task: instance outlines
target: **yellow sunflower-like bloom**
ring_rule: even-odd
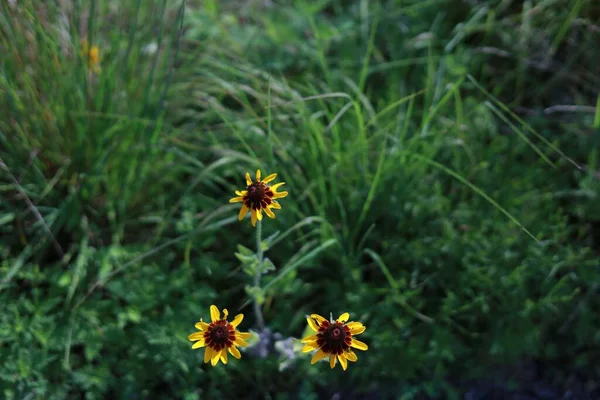
[[[80,43],[82,50],[82,54],[84,58],[87,62],[89,68],[96,73],[99,73],[101,69],[99,64],[100,60],[99,50],[98,46],[94,45],[90,47],[86,39],[81,39]]]
[[[334,368],[338,359],[344,371],[347,367],[347,361],[353,362],[357,361],[357,356],[351,348],[354,348],[365,351],[369,348],[366,344],[353,337],[365,331],[366,327],[361,322],[350,322],[346,323],[349,317],[349,313],[344,313],[335,321],[329,321],[317,314],[312,314],[307,318],[308,326],[317,333],[301,340],[305,345],[302,350],[305,353],[317,350],[311,360],[311,364],[315,364],[318,361],[328,356],[330,367]]]
[[[216,366],[220,360],[226,365],[228,361],[227,351],[235,358],[240,359],[241,355],[236,346],[246,347],[248,344],[245,340],[251,337],[251,333],[237,331],[236,327],[240,324],[243,319],[243,314],[239,314],[230,322],[227,321],[228,313],[227,309],[223,309],[223,320],[221,317],[219,310],[215,305],[210,305],[211,324],[201,321],[194,325],[201,332],[196,332],[189,335],[188,339],[193,342],[192,349],[206,347],[204,355],[204,363],[211,362],[212,366]]]
[[[256,170],[256,181],[253,182],[249,173],[246,173],[246,190],[240,191],[235,191],[237,196],[229,200],[230,204],[239,202],[243,203],[242,207],[239,213],[239,220],[242,220],[247,213],[251,210],[251,221],[253,226],[256,226],[257,220],[262,220],[263,216],[262,211],[271,218],[275,218],[275,215],[271,209],[281,209],[280,204],[275,200],[287,196],[289,192],[277,192],[278,188],[286,183],[284,182],[278,183],[270,187],[268,183],[272,181],[277,177],[276,173],[269,175],[261,181],[261,170]]]

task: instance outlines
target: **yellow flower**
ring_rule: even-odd
[[[243,319],[243,314],[239,314],[230,322],[227,321],[228,313],[227,309],[223,309],[223,320],[221,317],[219,310],[215,305],[210,305],[211,324],[206,323],[201,320],[194,326],[201,331],[189,334],[188,339],[193,342],[192,349],[206,347],[204,355],[204,363],[211,361],[212,366],[216,366],[220,359],[226,365],[228,360],[227,351],[235,358],[240,359],[241,355],[236,346],[246,347],[248,344],[245,340],[251,337],[251,333],[237,331],[236,327],[240,324]]]
[[[90,47],[86,39],[81,39],[80,44],[82,48],[82,56],[87,59],[88,67],[97,73],[100,72],[100,65],[99,50],[98,46],[94,45]]]
[[[287,196],[289,192],[277,192],[277,189],[286,183],[282,182],[269,187],[268,183],[276,178],[277,174],[274,173],[268,176],[261,181],[261,170],[256,170],[256,181],[253,182],[248,171],[246,174],[246,182],[247,186],[246,190],[240,191],[235,191],[237,196],[229,200],[230,204],[239,202],[243,203],[242,207],[239,213],[239,220],[242,220],[247,213],[251,210],[251,221],[253,226],[256,226],[256,221],[263,219],[262,211],[271,218],[275,218],[275,215],[271,209],[281,209],[280,204],[275,200]]]
[[[365,331],[366,327],[361,322],[352,322],[346,323],[349,317],[349,313],[344,313],[335,321],[329,321],[317,314],[312,314],[307,319],[308,325],[316,334],[302,339],[302,343],[306,344],[302,350],[305,353],[317,350],[311,360],[311,364],[313,364],[329,355],[330,368],[335,368],[337,358],[345,371],[347,367],[347,361],[355,362],[358,358],[351,348],[367,351],[368,345],[354,338]]]

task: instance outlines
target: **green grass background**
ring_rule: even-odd
[[[461,396],[456,381],[482,377],[499,367],[530,360],[561,364],[565,373],[578,367],[599,375],[600,341],[600,168],[598,160],[600,117],[600,5],[592,0],[497,1],[409,0],[347,1],[90,0],[47,2],[0,2],[0,397],[8,399],[143,398],[330,398],[333,393],[376,393],[396,398]],[[275,220],[264,221],[264,237],[281,232],[267,255],[278,268],[262,278],[265,324],[284,337],[300,338],[306,326],[305,315],[349,312],[368,327],[361,339],[371,346],[347,372],[309,363],[309,355],[300,354],[284,369],[286,357],[275,350],[264,360],[245,351],[242,358],[214,368],[202,364],[202,350],[191,351],[187,336],[200,316],[207,319],[210,303],[247,315],[240,328],[252,329],[254,318],[247,291],[250,282],[234,254],[238,244],[252,248],[255,238],[249,221],[237,222],[237,206],[226,203],[244,183],[244,173],[259,168],[266,174],[276,171],[290,193]],[[80,53],[80,38],[99,46],[101,73],[91,73]]]

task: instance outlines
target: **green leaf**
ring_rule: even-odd
[[[113,266],[109,258],[110,257],[104,257],[101,264],[98,276],[98,280],[103,282],[105,278],[112,272],[113,268]]]
[[[10,223],[14,220],[15,216],[15,214],[13,213],[3,213],[5,214],[0,214],[0,226],[3,225]]]
[[[47,333],[42,330],[36,330],[38,329],[31,331],[34,333],[33,334],[42,346],[43,347],[47,347],[48,342],[48,338]]]
[[[141,320],[141,316],[140,312],[136,309],[132,308],[128,308],[127,313],[128,319],[133,322],[135,323],[139,323]]]
[[[242,245],[238,244],[237,247],[238,252],[243,256],[252,256],[254,255],[254,251]]]
[[[236,257],[244,265],[251,264],[257,261],[258,260],[256,255],[254,254],[247,256],[241,253],[235,252],[237,253],[234,253]]]
[[[68,286],[71,282],[71,276],[69,272],[66,272],[62,274],[58,281],[58,286],[60,287],[64,287]]]
[[[252,330],[247,331],[250,333],[251,333],[251,337],[245,341],[249,344],[247,345],[249,346],[240,348],[241,351],[245,351],[249,348],[251,348],[258,344],[260,342],[260,338],[258,334],[254,331]]]
[[[269,258],[265,258],[260,266],[261,270],[262,273],[265,274],[271,271],[275,271],[276,269],[275,265],[273,263]]]
[[[248,295],[261,306],[264,303],[265,299],[265,294],[263,289],[259,287],[254,286],[246,285],[245,290]]]

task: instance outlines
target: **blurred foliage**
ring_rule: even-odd
[[[174,0],[85,0],[42,4],[32,0],[0,4],[0,255],[0,398],[37,398],[329,398],[337,392],[345,398],[369,393],[378,398],[458,397],[456,382],[488,375],[497,365],[512,366],[530,359],[582,368],[599,377],[600,313],[600,176],[597,150],[600,146],[600,53],[599,5],[592,0],[534,1],[383,0],[379,1],[186,1]],[[262,279],[265,324],[281,338],[264,359],[249,350],[228,365],[211,368],[202,363],[202,351],[191,351],[187,336],[200,316],[207,319],[209,304],[246,314],[243,331],[255,324],[245,289],[249,282],[235,253],[254,244],[253,228],[237,222],[237,208],[226,204],[246,172],[260,168],[277,173],[290,192],[275,220],[264,223],[264,238],[280,232],[270,243],[269,258],[277,268]],[[362,338],[371,348],[343,373],[320,363],[310,367],[308,355],[285,351],[285,337],[301,338],[307,314],[345,311],[368,327]],[[101,70],[89,69],[79,39],[98,46]],[[569,370],[552,378],[561,386]]]

